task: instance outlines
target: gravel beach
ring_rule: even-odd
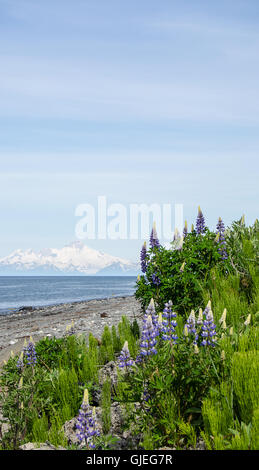
[[[73,320],[76,334],[85,333],[88,335],[91,331],[95,337],[100,338],[105,325],[111,326],[116,325],[120,322],[122,315],[127,316],[130,320],[141,317],[141,309],[140,304],[133,295],[126,297],[114,297],[106,299],[91,300],[71,303],[61,304],[39,308],[25,308],[16,313],[0,316],[0,367],[4,360],[8,360],[11,352],[18,353],[22,349],[25,338],[27,341],[31,335],[35,342],[44,337],[55,337],[59,338],[65,335],[66,328]]]

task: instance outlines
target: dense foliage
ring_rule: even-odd
[[[112,425],[111,412],[112,404],[119,403],[124,406],[124,431],[130,431],[129,448],[156,449],[166,446],[178,449],[195,448],[198,441],[202,440],[207,449],[259,449],[259,400],[258,396],[259,372],[258,332],[259,312],[259,273],[258,269],[259,225],[257,220],[252,227],[246,227],[243,218],[225,230],[223,222],[219,220],[216,233],[211,231],[205,225],[203,214],[199,208],[196,226],[188,234],[186,226],[182,237],[176,233],[171,249],[160,246],[154,227],[151,234],[149,250],[144,244],[141,252],[142,274],[136,284],[136,295],[143,307],[143,318],[130,324],[124,316],[117,328],[105,326],[101,341],[92,336],[76,335],[71,324],[64,339],[46,338],[34,344],[32,339],[19,356],[11,356],[1,372],[1,402],[3,421],[8,421],[8,430],[1,435],[1,449],[16,449],[23,443],[31,441],[38,443],[47,441],[68,448],[94,448],[109,449],[116,444],[116,436],[111,434]],[[68,443],[63,430],[64,423],[77,416],[78,443],[73,445]],[[113,383],[110,377],[102,378],[101,371],[111,361],[116,361],[117,381]],[[101,420],[102,431],[96,426],[97,418]]]

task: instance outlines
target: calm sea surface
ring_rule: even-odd
[[[116,276],[19,276],[0,276],[0,314],[7,314],[13,312],[19,308],[25,306],[31,306],[35,307],[95,299],[109,298],[116,296],[126,296],[134,294],[136,285],[136,277]]]

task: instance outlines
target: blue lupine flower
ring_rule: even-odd
[[[147,308],[143,317],[143,321],[142,332],[140,343],[140,352],[136,358],[135,363],[138,364],[142,362],[144,357],[153,354],[157,353],[155,346],[157,342],[155,337],[159,336],[159,331],[158,316],[156,312],[153,298],[152,298]]]
[[[196,328],[196,320],[194,310],[192,310],[189,316],[185,325],[185,328],[186,326],[188,332],[188,336],[193,336],[194,340],[193,341],[194,344],[197,344],[198,336]]]
[[[155,347],[157,343],[156,337],[159,335],[159,331],[158,326],[153,325],[152,316],[150,315],[145,315],[143,321],[143,326],[141,339],[140,346],[141,352],[140,350],[140,355],[145,356],[149,356],[155,354],[157,354],[157,351]],[[139,356],[138,361],[141,360]]]
[[[172,312],[172,301],[170,301],[166,303],[162,314],[162,323],[160,327],[160,331],[162,332],[162,339],[166,340],[170,340],[172,339],[174,343],[175,343],[178,338],[176,334],[175,333],[175,329],[177,325],[177,323],[175,319],[177,315],[176,314],[175,312]]]
[[[88,390],[85,390],[82,404],[80,408],[76,426],[77,430],[77,437],[80,442],[85,441],[86,446],[93,449],[95,446],[92,440],[94,436],[97,436],[101,433],[96,428],[95,415],[89,405],[88,398]]]
[[[145,241],[142,247],[140,255],[141,265],[141,269],[143,273],[145,273],[147,269],[147,254],[146,243]]]
[[[120,355],[119,358],[119,367],[122,368],[126,367],[126,368],[132,366],[134,361],[131,359],[127,341],[125,341],[125,342]]]
[[[158,277],[157,273],[153,273],[152,276],[152,283],[157,286],[161,284],[161,282],[159,276]]]
[[[22,351],[16,365],[17,365],[17,367],[20,371],[22,370],[24,366],[23,357],[23,351]]]
[[[202,212],[200,207],[199,205],[198,211],[198,215],[196,221],[196,232],[197,234],[201,234],[205,232],[205,220]]]
[[[221,257],[222,260],[226,260],[228,257],[227,251],[226,250],[225,231],[225,227],[223,222],[221,218],[219,216],[218,222],[216,227],[217,229],[217,242],[219,245],[218,252],[220,253]]]
[[[153,326],[154,326],[156,330],[158,327],[158,316],[156,312],[155,306],[153,298],[152,298],[145,312],[145,313],[143,321],[145,322],[147,319],[148,315],[151,315],[152,319]]]
[[[155,223],[154,222],[152,229],[150,237],[150,247],[152,248],[156,247],[160,247],[160,245],[157,234],[156,227]]]
[[[34,366],[37,362],[37,357],[34,343],[31,337],[30,340],[27,346],[25,346],[23,350],[26,358],[26,364]]]
[[[213,313],[211,309],[207,306],[204,312],[205,314],[205,318],[202,325],[201,330],[201,336],[203,339],[201,343],[202,346],[210,346],[214,347],[216,342],[216,326],[214,323]]]
[[[147,382],[144,382],[143,385],[143,391],[142,398],[144,406],[144,408],[146,412],[150,411],[150,404],[151,396],[148,389],[148,385]]]

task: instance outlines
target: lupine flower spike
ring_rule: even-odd
[[[133,360],[131,359],[127,341],[125,341],[125,342],[120,355],[119,358],[119,366],[120,368],[124,368],[124,366],[127,370],[127,367],[131,367],[133,364]]]
[[[86,446],[90,449],[96,448],[93,442],[92,443],[92,438],[100,434],[96,427],[95,414],[89,405],[88,391],[87,388],[84,392],[83,402],[82,403],[77,420],[76,429],[77,427],[77,437],[80,442],[84,442]]]
[[[187,328],[188,334],[189,337],[189,335],[193,337],[193,343],[196,344],[197,344],[198,337],[196,329],[196,321],[195,314],[194,310],[192,310],[189,316],[185,325],[185,328]],[[187,336],[186,334],[185,334],[184,332],[185,336]]]
[[[205,314],[205,318],[203,321],[202,330],[201,335],[203,339],[201,345],[204,346],[215,346],[216,338],[216,326],[214,323],[213,313],[210,306],[210,302],[209,302],[204,312]]]
[[[228,257],[226,249],[226,244],[224,232],[225,232],[225,227],[223,222],[221,218],[219,216],[218,222],[216,227],[217,229],[217,233],[216,242],[219,244],[218,251],[221,256],[222,261],[223,260],[226,260]]]
[[[23,369],[24,365],[23,358],[24,352],[22,351],[16,365],[17,365],[17,368],[21,371]]]
[[[162,335],[162,339],[167,340],[173,340],[174,344],[175,342],[176,344],[177,336],[175,332],[175,329],[177,325],[175,318],[176,318],[176,313],[172,311],[172,301],[168,301],[170,302],[165,303],[165,307],[162,314],[162,325],[161,329]]]
[[[202,212],[200,206],[198,208],[198,215],[196,221],[196,232],[197,234],[201,234],[205,232],[205,220]]]
[[[154,221],[150,237],[150,247],[152,248],[161,246],[160,245],[158,238],[156,229],[156,225]]]
[[[226,307],[223,311],[222,315],[219,321],[220,324],[224,322],[225,320],[226,322],[226,314],[227,312]]]
[[[187,236],[188,232],[187,221],[185,221],[185,223],[183,231],[183,237],[185,238]]]
[[[157,353],[157,351],[155,347],[157,342],[156,338],[159,334],[159,330],[154,325],[152,321],[152,316],[148,315],[146,319],[144,319],[143,326],[142,335],[140,344],[141,352],[140,351],[141,356],[149,356]]]
[[[201,308],[200,307],[197,321],[197,325],[202,325],[203,321],[203,312]]]
[[[32,337],[30,337],[30,340],[27,346],[24,347],[24,353],[26,357],[26,364],[34,366],[37,362],[37,357],[34,343]]]
[[[145,241],[142,247],[140,255],[141,265],[141,270],[144,274],[146,272],[147,268],[147,261],[146,256],[147,258],[147,252],[146,243]]]

